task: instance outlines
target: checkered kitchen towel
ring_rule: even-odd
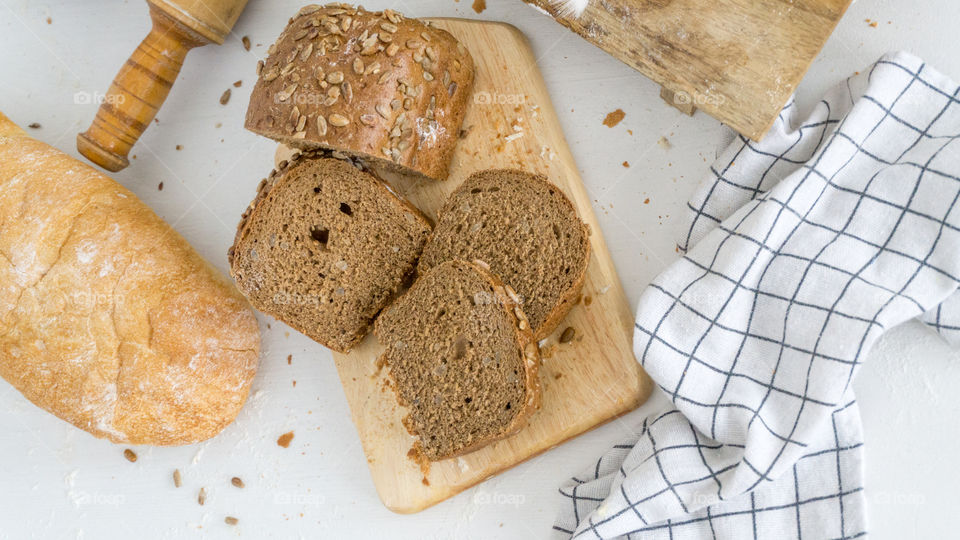
[[[739,138],[718,160],[689,205],[691,224],[680,245],[687,253],[647,287],[639,302],[634,341],[636,357],[676,407],[646,419],[635,437],[612,449],[587,471],[560,489],[566,505],[554,529],[557,537],[669,539],[843,539],[865,537],[861,425],[850,382],[874,341],[887,329],[919,316],[956,345],[960,330],[960,206],[960,87],[916,58],[900,52],[884,57],[867,72],[849,79],[828,94],[804,122],[791,102],[768,135],[760,144]]]

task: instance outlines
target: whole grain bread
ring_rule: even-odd
[[[419,267],[422,272],[451,259],[481,260],[487,263],[495,274],[517,291],[538,340],[547,337],[574,305],[582,287],[590,257],[589,231],[578,216],[574,207],[562,191],[542,176],[519,171],[502,169],[482,171],[472,175],[452,193],[439,213],[436,226],[423,252]]]
[[[205,262],[184,239],[130,191],[94,169],[29,136],[0,113],[0,375],[34,404],[95,436],[126,444],[178,445],[195,443],[212,437],[233,421],[246,400],[257,368],[260,340],[257,322],[247,302],[223,275]],[[26,423],[33,423],[26,413],[15,412]]]
[[[448,32],[390,10],[371,12],[342,3],[323,6],[311,5],[302,8],[270,48],[266,61],[258,64],[258,80],[252,92],[245,125],[251,131],[301,149],[323,148],[337,150],[367,161],[370,166],[445,180],[474,80],[474,63],[468,51]]]
[[[386,349],[382,358],[389,369],[401,404],[410,409],[403,423],[418,437],[420,452],[430,460],[446,459],[469,452],[519,431],[540,405],[541,393],[538,375],[540,357],[528,321],[502,282],[480,264],[457,260],[444,263],[420,276],[411,288],[384,311],[375,324],[376,335]]]
[[[354,161],[336,158],[329,151],[309,151],[279,165],[260,186],[256,197],[242,217],[229,258],[232,274],[238,286],[256,308],[277,318],[331,349],[346,352],[366,335],[374,318],[410,278],[431,228],[428,220],[413,206],[393,193],[388,185]]]

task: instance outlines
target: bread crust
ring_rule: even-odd
[[[474,79],[474,63],[468,51],[448,32],[389,10],[371,12],[345,4],[330,4],[325,6],[311,5],[302,8],[271,47],[265,63],[258,66],[258,79],[251,96],[244,126],[249,130],[296,148],[338,150],[368,161],[373,166],[441,180],[446,179]]]
[[[385,196],[399,205],[425,228],[432,229],[432,223],[418,208],[394,191],[389,184],[360,162],[338,152],[325,150],[308,150],[296,154],[288,160],[281,161],[268,177],[259,183],[256,195],[242,215],[238,224],[233,245],[227,250],[231,276],[237,281],[236,253],[241,250],[245,240],[251,231],[250,224],[261,203],[291,169],[300,163],[309,160],[328,159],[350,164],[373,179],[377,188],[381,190]],[[288,320],[268,305],[256,305],[257,309],[285,323],[319,343],[337,352],[347,353],[369,333],[369,327],[355,335],[345,344],[338,343],[314,332],[300,321]],[[411,270],[411,275],[415,270],[415,265]]]
[[[90,167],[30,137],[0,113],[0,374],[31,402],[95,436],[126,444],[180,445],[194,443],[212,437],[233,421],[246,399],[257,368],[260,343],[257,321],[245,300],[231,284],[196,253],[185,240],[128,190]]]
[[[515,434],[525,427],[532,416],[542,406],[542,390],[539,375],[541,361],[540,352],[529,323],[518,302],[516,293],[503,283],[498,276],[490,272],[489,267],[481,261],[468,262],[460,259],[451,261],[453,264],[469,266],[473,269],[491,285],[497,298],[497,305],[501,305],[513,322],[514,335],[517,343],[524,354],[524,371],[525,393],[524,406],[500,433],[487,439],[478,441],[453,454],[432,461],[439,461],[455,458],[472,452]],[[397,384],[390,373],[392,386],[398,402],[401,406],[409,409],[410,404],[405,401],[397,390]],[[408,414],[402,422],[412,436],[418,436],[413,430]],[[379,361],[389,366],[386,350]],[[375,333],[380,337],[378,331],[380,320],[375,323]]]

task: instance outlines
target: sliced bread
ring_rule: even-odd
[[[303,6],[270,48],[266,60],[258,65],[258,78],[251,95],[245,126],[250,130],[297,148],[324,148],[338,150],[365,160],[371,166],[442,180],[446,180],[474,79],[474,64],[468,51],[448,32],[390,10],[374,12],[344,4]]]
[[[582,288],[590,255],[589,229],[580,220],[573,205],[561,191],[544,177],[515,170],[488,170],[475,173],[453,192],[439,214],[437,223],[423,253],[419,266],[421,272],[451,259],[480,260],[488,264],[493,272],[518,293],[537,340],[547,337],[574,305]]]
[[[466,453],[517,432],[540,405],[539,352],[528,322],[517,304],[500,280],[481,265],[458,260],[444,263],[419,276],[412,287],[383,312],[375,324],[375,334],[386,349],[382,358],[390,370],[400,402],[411,410],[404,423],[419,439],[420,451],[430,460],[440,460]]]
[[[380,310],[395,296],[411,275],[430,230],[430,223],[417,209],[394,194],[386,184],[355,162],[335,158],[326,152],[308,152],[280,165],[259,187],[257,196],[243,216],[229,255],[231,272],[239,288],[256,308],[277,318],[331,349],[345,352],[362,339]]]

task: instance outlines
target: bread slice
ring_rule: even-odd
[[[495,274],[518,293],[537,340],[547,337],[574,305],[582,288],[590,255],[589,231],[579,218],[573,205],[561,191],[543,176],[503,169],[482,171],[472,175],[452,193],[439,214],[437,224],[425,248],[419,265],[421,272],[451,259],[481,260],[487,263]]]
[[[325,148],[340,151],[365,160],[368,166],[441,180],[446,180],[474,79],[474,63],[468,51],[448,32],[390,10],[374,12],[344,4],[323,5],[307,5],[299,11],[270,48],[265,62],[258,65],[258,78],[251,95],[244,126],[251,131],[301,149]]]
[[[469,452],[517,432],[540,405],[539,352],[526,318],[501,281],[480,265],[458,260],[444,263],[418,277],[412,288],[386,309],[376,322],[375,333],[386,349],[382,358],[390,370],[400,402],[411,410],[404,423],[418,437],[421,453],[430,460],[446,459]]]
[[[331,349],[345,353],[365,336],[372,321],[411,276],[430,230],[430,224],[420,211],[394,194],[386,184],[354,162],[335,158],[329,152],[309,152],[281,164],[259,188],[257,196],[243,216],[232,248],[229,253],[231,272],[239,288],[256,308],[277,318]]]

